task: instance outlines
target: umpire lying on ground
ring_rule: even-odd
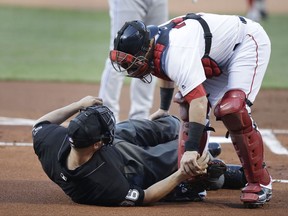
[[[177,156],[178,136],[180,123],[178,119],[172,116],[163,117],[153,121],[145,120],[132,120],[121,122],[115,127],[114,115],[107,107],[102,105],[102,100],[92,96],[88,96],[69,105],[50,112],[37,120],[32,130],[34,149],[47,176],[61,188],[76,203],[113,206],[130,206],[147,204],[161,200],[182,182],[191,177],[177,169]],[[210,156],[206,151],[198,160],[201,169],[197,174],[202,175],[206,173]],[[68,128],[60,125],[80,110],[79,114],[69,122]],[[187,199],[195,202],[195,197],[191,196]]]

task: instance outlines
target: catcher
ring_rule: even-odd
[[[173,19],[159,26],[146,26],[142,21],[135,21],[127,22],[119,31],[114,41],[114,50],[110,51],[110,59],[116,70],[120,72],[127,71],[129,77],[138,78],[147,83],[151,82],[152,74],[160,79],[160,92],[161,96],[160,109],[151,115],[151,119],[167,115],[173,97],[175,84],[180,91],[176,94],[174,101],[180,104],[180,117],[183,121],[181,129],[179,163],[180,169],[190,175],[196,174],[201,168],[197,161],[207,147],[210,127],[209,118],[212,107],[217,120],[221,120],[227,129],[244,170],[248,184],[242,189],[241,202],[250,207],[258,207],[269,201],[272,196],[272,181],[264,162],[264,151],[262,138],[251,116],[251,107],[258,93],[270,58],[271,46],[269,38],[264,30],[259,24],[241,16],[200,13],[198,14],[191,13]]]
[[[230,175],[226,175],[226,183],[222,181],[226,168],[224,162],[216,161],[205,151],[197,161],[201,169],[194,176],[198,176],[199,181],[189,185],[185,184],[185,180],[191,177],[177,167],[178,135],[181,121],[172,116],[165,116],[152,121],[148,120],[131,120],[119,123],[115,127],[115,119],[113,114],[107,107],[102,105],[102,101],[98,97],[88,96],[76,102],[48,113],[36,121],[32,131],[34,150],[38,157],[47,176],[54,182],[75,202],[83,204],[113,206],[128,206],[143,205],[158,201],[197,201],[205,199],[205,190],[204,186],[208,186],[212,189],[218,189],[234,182],[243,185],[241,177],[236,180],[232,169]],[[79,114],[71,120],[67,128],[60,125],[80,110]],[[215,152],[219,153],[219,149],[214,148]]]

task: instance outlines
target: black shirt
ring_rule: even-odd
[[[67,158],[71,148],[67,136],[67,128],[48,122],[41,122],[34,127],[32,132],[34,146],[34,150],[38,157],[47,176],[54,182],[59,185],[66,194],[74,201],[78,203],[87,204],[115,206],[120,205],[141,205],[144,198],[144,189],[161,180],[169,175],[177,169],[177,152],[179,125],[179,120],[170,116],[155,121],[141,120],[131,120],[117,124],[115,139],[112,145],[103,146],[100,150],[95,153],[89,161],[72,171],[67,169],[66,164]]]

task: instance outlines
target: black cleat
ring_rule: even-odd
[[[219,143],[215,142],[212,142],[208,144],[208,150],[211,155],[215,158],[220,155],[221,151],[221,145]]]
[[[200,202],[205,200],[207,193],[205,189],[204,190],[204,186],[201,182],[185,183],[187,182],[179,184],[170,194],[168,194],[163,200],[163,201],[168,202]]]

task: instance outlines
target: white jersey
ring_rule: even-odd
[[[263,56],[262,61],[267,62],[263,68],[259,68],[259,78],[255,94],[251,99],[253,101],[259,89],[264,74],[266,69],[270,54],[270,41],[266,34],[260,25],[249,20],[242,20],[237,16],[200,13],[208,25],[212,34],[212,44],[209,56],[217,62],[223,72],[220,76],[207,80],[204,71],[201,60],[204,54],[205,46],[204,31],[199,21],[192,19],[184,20],[185,24],[178,28],[172,28],[169,34],[169,42],[167,47],[162,56],[161,66],[165,73],[178,87],[183,96],[187,95],[188,93],[200,84],[203,83],[208,94],[212,94],[210,102],[214,103],[230,88],[240,88],[248,95],[252,84],[255,84],[255,69],[255,64],[260,60],[255,58],[262,56],[255,52],[257,47],[263,43],[268,54]],[[256,45],[252,37],[249,41],[249,50],[244,46],[245,39],[249,33],[254,33],[258,40]],[[230,73],[236,70],[238,71],[243,69],[243,74],[237,74],[237,85],[234,79],[229,80]],[[253,62],[243,63],[239,56],[252,55]],[[219,80],[211,85],[209,80]],[[262,37],[257,34],[261,30]],[[236,50],[236,45],[239,45]],[[238,62],[240,64],[234,64]]]

